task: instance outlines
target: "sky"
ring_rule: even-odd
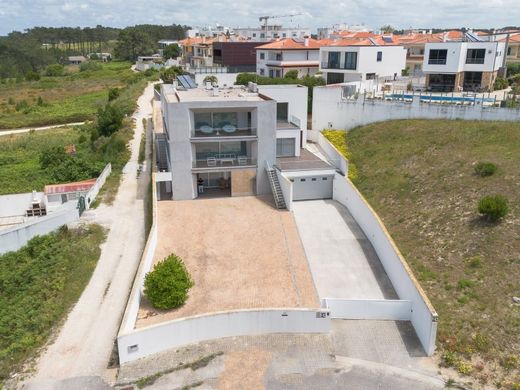
[[[0,35],[4,35],[13,30],[21,31],[34,26],[61,27],[59,26],[82,27],[99,25],[121,27],[139,24],[183,24],[193,26],[201,26],[218,24],[234,27],[249,27],[258,26],[258,16],[303,13],[298,17],[273,19],[283,25],[309,27],[314,31],[318,28],[340,23],[353,24],[364,24],[375,29],[388,24],[398,28],[443,28],[456,27],[479,28],[501,27],[509,25],[520,25],[520,4],[518,0],[360,0],[353,1],[339,0],[324,1],[318,0],[296,1],[292,0],[154,0],[0,0]]]

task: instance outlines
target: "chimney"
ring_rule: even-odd
[[[219,88],[217,87],[213,87],[212,96],[215,97],[219,96]]]
[[[309,46],[309,39],[310,38],[306,37],[304,39],[304,46],[307,47]]]
[[[447,37],[448,33],[446,32],[444,32],[443,35],[443,40],[441,41],[446,42],[447,41]]]

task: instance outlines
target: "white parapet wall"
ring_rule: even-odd
[[[275,333],[326,333],[330,331],[330,317],[327,310],[314,309],[253,309],[213,313],[170,321],[125,333],[119,333],[118,340],[119,360],[121,364],[141,358],[164,350],[202,341],[226,337]]]
[[[285,203],[288,210],[292,210],[293,188],[293,184],[280,170],[276,169],[276,172],[280,186],[281,189],[283,194]]]
[[[350,180],[337,173],[333,183],[333,198],[347,208],[372,244],[400,300],[411,301],[411,313],[410,320],[425,351],[428,355],[432,355],[435,349],[435,344],[437,329],[437,314],[390,235],[386,229],[382,221]]]
[[[322,307],[330,310],[330,317],[333,319],[371,320],[382,320],[405,321],[411,320],[412,310],[412,302],[408,300],[374,299],[352,299],[330,298],[322,298]]]
[[[112,170],[111,163],[108,163],[103,170],[97,179],[94,185],[85,196],[85,201],[86,209],[89,209],[92,203],[93,203],[102,187],[105,183],[108,176],[111,174]]]
[[[62,206],[60,210],[46,216],[40,217],[25,223],[0,231],[0,254],[19,249],[35,236],[47,234],[60,227],[76,221],[79,219],[79,213],[76,202],[67,202]]]
[[[318,144],[325,155],[329,163],[336,167],[345,177],[348,173],[348,162],[342,154],[324,137],[321,131],[309,130],[308,133],[308,139]]]
[[[327,128],[349,130],[355,127],[382,121],[401,119],[453,119],[499,121],[520,121],[520,109],[516,109],[493,107],[485,107],[478,105],[441,104],[420,102],[419,96],[415,96],[411,103],[403,102],[375,100],[365,100],[361,97],[356,100],[345,99],[342,95],[342,85],[332,85],[328,86],[318,87],[313,88],[313,104],[312,129],[320,131]]]

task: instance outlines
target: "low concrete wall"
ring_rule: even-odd
[[[89,209],[92,204],[96,198],[100,190],[105,183],[106,182],[106,178],[110,175],[112,170],[111,163],[108,163],[103,170],[100,175],[97,179],[94,185],[85,196],[85,201],[86,209]]]
[[[372,244],[390,280],[400,299],[410,301],[412,306],[411,322],[424,349],[429,356],[434,353],[437,328],[437,314],[414,276],[405,260],[378,216],[361,194],[349,180],[337,173],[333,185],[333,199],[342,204],[347,208]]]
[[[209,76],[213,76],[217,77],[219,87],[222,88],[226,85],[229,86],[233,86],[239,73],[195,73],[195,83],[201,87],[205,86],[203,81],[205,77]]]
[[[335,166],[343,175],[347,176],[348,172],[348,162],[342,154],[326,139],[320,131],[310,130],[312,131],[308,131],[308,138],[319,145],[329,163]]]
[[[513,109],[494,107],[484,107],[480,105],[472,105],[444,104],[420,102],[419,96],[415,97],[411,103],[379,100],[365,100],[361,98],[357,100],[350,100],[342,98],[342,86],[334,86],[314,87],[313,92],[313,105],[312,130],[321,130],[329,128],[349,130],[355,127],[376,122],[398,119],[453,119],[499,121],[520,121],[520,109]]]
[[[244,310],[214,313],[175,320],[125,333],[119,334],[118,339],[119,361],[123,364],[164,350],[202,341],[226,337],[275,333],[327,333],[330,329],[330,317],[327,310],[295,309],[264,309],[260,310]]]
[[[292,209],[293,191],[293,184],[282,172],[277,169],[274,171],[276,171],[280,185],[284,198],[288,211]]]
[[[0,217],[22,216],[26,216],[26,210],[31,206],[34,194],[30,192],[29,193],[25,193],[2,195],[0,197]],[[44,192],[36,192],[36,198],[43,202],[45,201]]]
[[[0,254],[19,249],[35,236],[47,234],[63,225],[71,223],[79,219],[79,213],[76,202],[68,202],[63,205],[61,210],[14,227],[9,229],[2,230],[0,233]]]
[[[329,298],[324,298],[322,301],[322,307],[330,310],[330,318],[335,319],[376,320],[389,320],[400,321],[411,320],[412,310],[412,302],[408,300],[363,299],[351,299]]]

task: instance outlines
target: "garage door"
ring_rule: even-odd
[[[311,176],[303,178],[295,178],[291,179],[293,182],[293,200],[327,199],[332,197],[333,176]]]

